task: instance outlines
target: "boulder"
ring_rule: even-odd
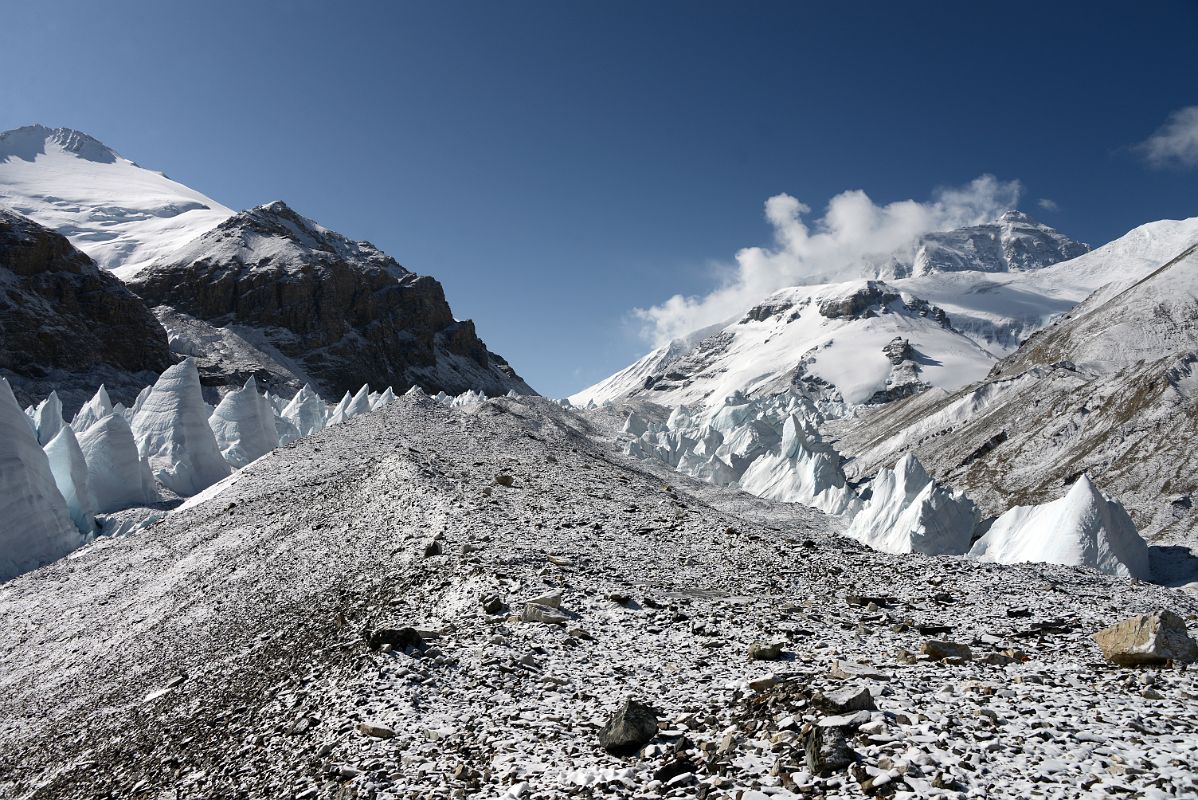
[[[923,643],[920,649],[921,653],[926,655],[933,660],[939,661],[948,658],[958,658],[964,660],[972,660],[972,653],[968,645],[954,642],[939,640],[930,640]]]
[[[599,731],[599,742],[606,751],[615,755],[627,756],[636,753],[656,735],[658,728],[658,718],[650,707],[632,698],[628,698]]]
[[[783,645],[779,643],[771,643],[753,642],[749,648],[748,653],[750,660],[776,661],[781,659],[783,654]]]
[[[1141,666],[1162,665],[1169,662],[1184,663],[1198,660],[1198,646],[1188,633],[1181,617],[1167,610],[1160,610],[1130,618],[1093,634],[1106,659],[1122,666]]]

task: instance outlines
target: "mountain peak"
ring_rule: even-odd
[[[45,154],[47,144],[86,160],[103,164],[111,164],[122,158],[119,154],[90,135],[74,129],[62,127],[52,128],[39,124],[35,124],[14,129],[0,133],[0,161],[15,157],[25,161],[34,161],[36,156]]]
[[[997,218],[996,222],[1001,223],[1021,223],[1035,225],[1040,225],[1040,223],[1024,212],[1014,209],[1006,211]]]
[[[160,173],[139,166],[91,136],[74,129],[31,125],[0,133],[0,204],[68,237],[74,245],[91,257],[101,267],[125,278],[212,228],[233,211]]]

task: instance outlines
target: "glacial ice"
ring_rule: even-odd
[[[295,426],[299,436],[307,436],[318,432],[324,428],[328,411],[326,404],[310,386],[305,384],[287,404],[282,411],[282,417]]]
[[[44,448],[54,480],[66,503],[69,515],[81,533],[87,536],[95,532],[96,503],[89,486],[87,461],[71,426],[63,425],[59,432]]]
[[[1107,574],[1146,580],[1150,577],[1148,546],[1121,504],[1103,494],[1084,473],[1061,499],[1034,506],[1017,506],[1002,514],[969,551],[969,557],[983,561],[1001,563],[1040,562],[1088,567]]]
[[[813,424],[821,412],[809,398],[793,390],[750,400],[741,391],[731,395],[714,411],[698,406],[676,406],[664,424],[652,422],[631,411],[623,424],[623,432],[633,437],[626,445],[626,452],[634,457],[657,459],[692,477],[724,486],[733,486],[762,497],[814,506],[836,516],[856,509],[856,497],[844,478],[837,452],[821,440]]]
[[[961,493],[941,486],[930,477],[916,458],[909,454],[900,459],[893,469],[882,469],[871,483],[872,494],[852,521],[845,534],[876,550],[891,553],[920,553],[928,555],[961,555],[969,549],[972,534],[978,523],[979,513],[975,505]]]
[[[386,390],[379,395],[371,404],[371,411],[381,409],[391,402],[397,399],[392,387],[388,386]]]
[[[58,433],[65,424],[63,417],[63,406],[56,391],[52,391],[49,396],[36,407],[32,416],[37,432],[38,444],[44,448]]]
[[[347,391],[343,396],[336,406],[329,411],[326,422],[326,427],[335,424],[339,424],[345,421],[345,413],[352,401],[352,397],[351,393]]]
[[[370,393],[368,385],[363,385],[351,400],[345,411],[346,419],[352,418],[367,413],[371,410]]]
[[[223,457],[232,466],[241,468],[279,446],[279,437],[275,422],[274,410],[267,398],[258,393],[256,380],[252,375],[240,390],[226,394],[209,418],[208,422]]]
[[[76,434],[80,434],[92,425],[113,412],[113,405],[104,385],[101,385],[95,395],[78,410],[70,424]]]
[[[97,513],[105,513],[156,502],[160,499],[148,463],[140,456],[132,430],[122,415],[110,414],[88,428],[78,436],[78,441],[87,462],[88,484],[95,501]]]
[[[0,582],[62,557],[83,543],[84,539],[72,521],[65,502],[55,483],[48,459],[30,429],[27,417],[18,404],[7,381],[0,377]]]
[[[858,504],[856,496],[846,482],[839,465],[839,455],[829,446],[821,442],[813,429],[805,428],[796,414],[786,418],[780,447],[763,454],[751,463],[740,480],[740,488],[760,497],[817,507],[829,514],[838,515],[855,508]]]
[[[164,371],[136,413],[132,426],[139,452],[148,462],[155,478],[178,495],[191,496],[227,476],[231,470],[222,456],[215,437],[208,423],[209,409],[202,396],[198,373],[194,360],[188,358]]]

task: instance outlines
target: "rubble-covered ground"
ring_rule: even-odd
[[[504,399],[456,410],[411,397],[273,452],[241,471],[226,489],[130,536],[103,539],[64,560],[0,586],[0,797],[287,798],[701,797],[749,800],[773,796],[1174,797],[1198,794],[1198,670],[1129,670],[1105,664],[1090,634],[1134,613],[1168,607],[1195,625],[1198,601],[1164,588],[1061,567],[988,565],[960,559],[878,554],[838,535],[833,518],[715,488],[619,455],[603,428],[539,399]],[[657,737],[631,757],[611,756],[599,746],[599,728],[629,695],[652,706],[660,722]]]

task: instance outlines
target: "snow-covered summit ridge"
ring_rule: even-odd
[[[395,260],[368,242],[352,240],[298,213],[280,199],[232,215],[164,260],[168,264],[189,264],[202,259],[284,269],[290,271],[309,267],[313,260],[342,261],[384,270],[398,278],[411,274]]]
[[[945,272],[968,271],[995,272],[1019,272],[1041,269],[1063,261],[1081,256],[1090,251],[1089,247],[1019,211],[1009,210],[993,222],[925,235],[918,242],[906,275],[900,269],[893,277],[917,276]]]
[[[47,145],[53,146],[84,159],[98,163],[113,163],[122,158],[118,153],[91,136],[80,131],[65,127],[49,128],[39,124],[35,124],[0,133],[0,161],[13,157],[32,162],[39,155],[45,155]]]
[[[113,270],[122,278],[134,274],[151,261],[164,256],[220,223],[233,213],[231,209],[155,171],[143,168],[85,133],[70,129],[32,125],[0,133],[0,203],[62,234],[105,269]]]
[[[659,348],[620,372],[569,397],[577,405],[641,396],[669,406],[700,401],[714,406],[734,391],[778,391],[807,377],[825,382],[851,404],[899,398],[930,386],[952,391],[983,377],[998,360],[1014,351],[1028,336],[1054,322],[1096,291],[1109,292],[1142,278],[1189,243],[1198,226],[1198,220],[1151,222],[1094,251],[1019,212],[1008,212],[994,222],[926,236],[910,254],[897,253],[875,264],[881,279],[803,285],[780,290],[729,323]],[[910,343],[915,370],[891,363],[883,349],[897,337]]]

